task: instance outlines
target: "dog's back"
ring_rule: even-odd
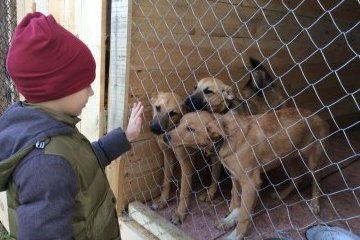
[[[319,142],[328,135],[329,129],[328,123],[310,111],[305,109],[285,108],[276,111],[272,111],[267,113],[254,116],[244,116],[235,114],[230,112],[222,116],[222,127],[231,144],[231,149],[244,149],[244,143],[255,152],[254,154],[262,164],[266,164],[275,159],[284,157],[295,151],[306,151]]]

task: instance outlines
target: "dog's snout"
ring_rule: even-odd
[[[171,140],[171,136],[167,133],[166,132],[163,136],[163,141],[167,144],[169,144]]]
[[[159,135],[165,132],[164,131],[162,128],[160,124],[156,123],[155,124],[151,124],[150,127],[151,132],[157,135]]]
[[[203,109],[206,104],[200,96],[196,95],[190,95],[192,96],[188,96],[184,102],[184,104],[190,112]]]
[[[190,96],[186,98],[184,103],[185,103],[186,106],[189,107],[191,106],[191,100]]]
[[[188,96],[184,102],[185,107],[186,105],[187,110],[191,112],[191,111],[195,111],[197,109],[196,107],[196,103],[195,105],[194,100],[192,96]]]

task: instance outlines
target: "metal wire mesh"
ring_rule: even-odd
[[[303,239],[307,228],[315,224],[327,224],[336,225],[360,235],[359,219],[360,215],[359,193],[360,179],[354,173],[359,166],[358,159],[360,150],[359,127],[359,103],[360,85],[357,79],[360,67],[359,56],[359,24],[360,8],[359,1],[292,1],[192,0],[188,1],[164,0],[131,1],[132,14],[130,68],[130,104],[138,99],[148,105],[145,115],[148,124],[144,128],[144,137],[134,144],[133,150],[124,158],[126,185],[123,193],[127,198],[144,200],[149,207],[158,201],[159,189],[163,191],[163,155],[149,130],[152,118],[164,106],[153,102],[152,96],[164,92],[181,95],[181,100],[177,102],[179,109],[186,98],[194,93],[194,84],[199,88],[201,80],[206,77],[217,78],[226,83],[243,101],[251,109],[252,101],[260,96],[266,109],[261,113],[260,118],[284,105],[297,109],[306,108],[327,121],[332,130],[323,138],[315,138],[315,142],[324,142],[321,147],[327,161],[316,173],[322,172],[321,189],[321,215],[312,214],[309,210],[311,198],[310,188],[298,187],[287,199],[275,200],[269,197],[286,183],[309,177],[309,170],[293,177],[287,175],[285,167],[280,167],[280,172],[267,172],[261,176],[264,183],[256,191],[257,198],[255,210],[250,211],[250,227],[244,239],[262,239],[268,237],[287,237],[293,239]],[[211,181],[211,161],[201,152],[195,150],[186,152],[192,164],[192,171],[188,172],[191,186],[190,205],[186,208],[184,221],[177,226],[193,239],[217,239],[230,233],[234,229],[217,229],[216,224],[229,212],[232,173],[225,170],[217,181],[218,191],[214,199],[207,202],[201,201],[201,193],[209,189]],[[169,180],[172,184],[172,191],[163,208],[156,211],[168,220],[174,219],[181,197],[181,167],[177,160],[170,166],[175,168],[174,175]],[[254,78],[254,71],[249,62],[250,57],[258,59],[272,77],[272,82],[264,86],[249,86],[249,79]],[[293,152],[306,169],[306,160],[301,153],[301,147]],[[275,103],[270,89],[275,89],[277,94],[283,96],[283,101]],[[168,233],[164,230],[153,234],[162,239],[167,239]],[[277,156],[282,162],[291,157],[291,153],[285,156]],[[139,209],[129,211],[130,216],[136,216]],[[144,222],[144,227],[151,229],[152,222]],[[250,110],[247,116],[260,117]],[[172,109],[167,109],[170,116]],[[272,142],[270,136],[266,141]],[[310,147],[313,143],[303,147]]]
[[[12,103],[18,98],[18,93],[17,93],[13,84],[11,81],[6,69],[6,56],[10,41],[12,33],[15,29],[17,20],[16,15],[16,0],[6,0],[0,2],[0,114]]]

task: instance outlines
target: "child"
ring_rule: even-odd
[[[25,98],[26,102],[18,102],[9,107],[0,118],[0,191],[7,190],[11,232],[19,239],[97,239],[101,240],[120,239],[114,196],[110,189],[104,170],[109,163],[131,148],[130,143],[139,135],[142,123],[143,106],[140,102],[134,105],[126,131],[124,132],[119,128],[111,132],[96,142],[90,143],[77,129],[75,124],[81,121],[78,117],[93,92],[91,85],[95,77],[95,61],[88,47],[72,34],[59,25],[51,15],[47,16],[40,13],[30,13],[18,25],[13,36],[7,57],[7,69],[17,89]]]

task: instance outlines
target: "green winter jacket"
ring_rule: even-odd
[[[79,119],[63,115],[54,115],[50,112],[49,114],[61,121],[73,126],[74,131],[70,133],[53,136],[24,147],[15,154],[6,159],[1,161],[0,170],[1,179],[0,186],[6,185],[5,181],[11,178],[12,173],[25,156],[31,152],[34,148],[43,148],[45,156],[47,154],[60,156],[70,164],[76,174],[79,192],[77,194],[75,200],[75,206],[73,212],[73,239],[83,240],[87,239],[92,240],[103,240],[120,239],[120,235],[115,206],[115,198],[111,190],[103,168],[97,158],[90,142],[79,132],[75,126]],[[17,221],[17,217],[16,210],[18,206],[18,193],[14,182],[10,180],[7,185],[8,195],[8,202],[10,221],[10,228],[12,233],[16,233]]]

